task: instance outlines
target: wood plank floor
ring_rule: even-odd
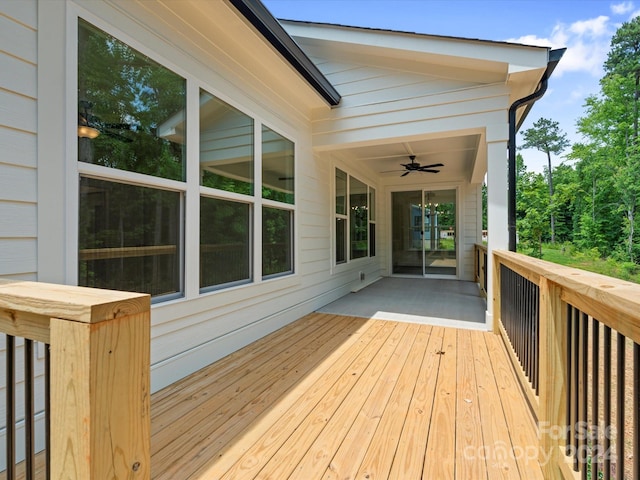
[[[543,478],[537,460],[537,440],[534,424],[499,337],[491,333],[315,313],[307,316],[163,390],[152,395],[152,479],[180,479],[446,479]]]

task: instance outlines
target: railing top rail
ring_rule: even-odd
[[[107,320],[149,311],[150,307],[150,296],[145,294],[63,285],[24,281],[0,279],[0,309],[28,313],[41,316],[58,318],[87,323],[97,323]]]
[[[640,284],[630,282],[599,274],[557,264],[516,253],[502,250],[494,250],[493,254],[497,257],[531,270],[533,274],[546,278],[569,292],[588,300],[593,311],[600,312],[607,312],[606,318],[597,318],[601,321],[627,336],[640,344]]]
[[[475,245],[478,249],[482,250],[487,251],[487,245],[478,243],[475,244]]]

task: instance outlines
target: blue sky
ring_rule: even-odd
[[[530,128],[537,119],[544,117],[557,121],[573,143],[580,140],[575,128],[576,120],[584,114],[583,104],[586,96],[600,91],[598,81],[602,75],[602,65],[609,50],[611,37],[622,23],[640,14],[640,1],[569,0],[305,0],[262,0],[276,18],[322,22],[423,33],[540,45],[568,49],[550,81],[547,93],[537,102],[520,131]],[[546,156],[534,150],[526,150],[522,152],[529,170],[541,171],[546,162]],[[552,158],[554,166],[561,162],[563,158]]]

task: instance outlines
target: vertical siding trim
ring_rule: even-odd
[[[37,276],[39,281],[58,283],[65,283],[65,210],[66,200],[65,196],[66,154],[65,143],[66,133],[65,129],[66,117],[64,113],[68,111],[67,87],[66,24],[66,2],[53,2],[39,1],[38,6],[38,40],[37,44],[38,72],[38,85],[37,89],[38,107],[37,129],[38,135],[37,151],[38,163],[38,232],[46,232],[46,236],[39,236],[37,248]]]

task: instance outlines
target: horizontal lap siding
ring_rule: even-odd
[[[37,30],[37,6],[34,0],[3,2],[0,6],[0,43],[2,47],[0,54],[0,219],[0,276],[33,280],[36,276],[36,243],[37,239],[36,208],[37,197],[36,114]]]

